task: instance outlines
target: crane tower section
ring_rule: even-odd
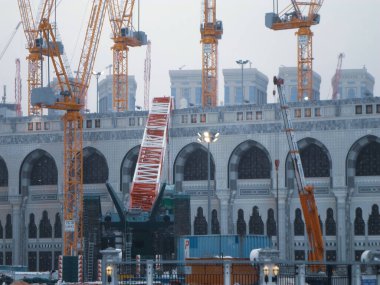
[[[338,61],[337,65],[336,72],[332,80],[332,85],[333,91],[332,98],[333,100],[337,100],[338,99],[339,91],[339,86],[341,75],[342,62],[345,54],[341,53],[338,56]]]
[[[152,42],[148,41],[146,52],[146,56],[144,64],[144,110],[148,110],[149,108],[149,103],[150,99],[149,98],[150,90],[150,86],[151,66],[151,43]]]
[[[217,69],[218,51],[218,40],[221,39],[223,32],[223,28],[222,21],[216,21],[216,0],[203,0],[202,7],[203,5],[203,19],[200,27],[202,48],[202,106],[217,106],[217,85],[218,73]]]
[[[283,118],[285,130],[290,152],[291,158],[293,163],[297,188],[302,209],[305,220],[305,223],[308,236],[309,246],[308,260],[312,262],[322,262],[324,257],[324,247],[323,238],[320,226],[318,211],[314,195],[314,186],[306,184],[302,163],[292,123],[289,112],[289,107],[286,102],[285,96],[283,93],[282,86],[284,82],[283,79],[274,77],[274,83],[277,87],[280,102],[281,112]],[[314,269],[320,269],[317,265]]]
[[[110,0],[108,12],[112,31],[112,37],[114,44],[112,48],[113,52],[113,110],[117,112],[122,112],[128,110],[128,73],[129,75],[128,66],[128,57],[129,47],[136,47],[148,44],[147,43],[147,37],[145,33],[141,31],[136,31],[133,26],[132,19],[134,6],[135,4],[135,0],[124,0],[120,2],[119,0]]]
[[[291,3],[285,8],[282,11],[278,12],[278,0],[276,0],[273,12],[265,14],[265,25],[269,28],[274,30],[297,29],[297,49],[298,91],[298,101],[309,100],[313,100],[313,76],[313,59],[312,42],[313,34],[310,28],[313,25],[319,24],[320,20],[320,16],[318,13],[322,5],[324,0],[315,0],[301,1],[291,0]]]
[[[153,99],[152,106],[149,113],[137,162],[132,184],[129,205],[129,209],[132,210],[137,209],[143,212],[151,212],[154,205],[160,193],[160,185],[165,156],[168,137],[168,130],[170,119],[170,115],[172,107],[172,101],[171,97],[161,97]]]
[[[16,111],[16,116],[18,117],[22,117],[22,110],[21,106],[22,94],[21,72],[20,71],[20,60],[18,57],[16,60],[16,66],[15,85],[15,93]]]

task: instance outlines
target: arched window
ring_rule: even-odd
[[[313,143],[308,145],[304,148],[300,150],[300,154],[303,168],[305,177],[329,177],[330,173],[329,160],[327,155],[322,148]]]
[[[362,216],[362,209],[358,207],[355,212],[354,229],[354,234],[358,236],[364,236],[365,234],[365,224],[364,220]]]
[[[249,221],[249,233],[252,234],[263,235],[264,233],[264,224],[260,215],[259,214],[259,210],[257,206],[254,206],[252,210],[252,214]]]
[[[208,160],[207,151],[202,148],[198,148],[191,153],[188,157],[184,166],[184,181],[204,180],[208,180]],[[214,180],[214,172],[215,167],[213,161],[210,156],[211,169],[210,178],[212,180]]]
[[[265,179],[270,178],[270,163],[268,158],[265,152],[256,146],[253,146],[241,154],[241,158],[238,167],[238,179]]]
[[[197,210],[197,216],[195,217],[194,224],[194,234],[197,235],[206,235],[207,233],[207,222],[203,214],[203,208],[201,207],[200,206]]]
[[[55,185],[57,184],[58,174],[55,162],[54,161],[49,155],[45,154],[44,154],[34,162],[31,172],[31,185]]]
[[[245,236],[246,234],[246,223],[244,217],[244,211],[241,209],[238,210],[237,228],[237,234],[241,236]]]
[[[62,238],[62,227],[60,215],[59,213],[56,213],[55,217],[54,230],[54,238]]]
[[[0,239],[3,239],[3,227],[0,219]],[[2,264],[1,262],[0,264]]]
[[[212,234],[220,234],[220,225],[218,219],[217,212],[218,211],[214,209],[213,211],[212,209]]]
[[[11,239],[13,237],[12,228],[12,221],[10,213],[9,215],[8,213],[6,217],[5,234],[5,238],[7,239]]]
[[[32,212],[29,216],[29,220],[28,233],[28,237],[31,238],[37,238],[37,227],[35,221],[35,217],[33,213]]]
[[[274,210],[270,208],[269,210],[268,208],[268,217],[266,222],[267,234],[269,236],[275,236],[276,234],[276,228],[277,230],[276,222],[274,216]]]
[[[368,220],[368,235],[380,235],[380,222],[379,207],[376,203],[372,206],[372,210]]]
[[[5,163],[3,159],[0,158],[0,187],[4,187],[8,186],[8,171]]]
[[[304,221],[302,219],[302,214],[300,209],[298,207],[295,211],[294,229],[294,235],[297,236],[304,236]]]
[[[89,155],[84,156],[83,161],[83,183],[86,184],[95,184],[104,183],[107,181],[108,177],[108,167],[104,157],[95,151],[90,150],[88,154]]]
[[[356,176],[379,176],[380,174],[380,143],[376,142],[370,142],[365,146],[363,147],[358,156],[356,162]]]
[[[43,211],[42,219],[40,220],[39,229],[39,234],[40,238],[51,238],[52,236],[52,227],[50,221],[49,217],[48,219],[48,215],[47,211]]]
[[[335,236],[336,234],[336,223],[333,216],[333,210],[330,208],[328,208],[327,211],[327,215],[325,223],[325,228],[326,236]]]

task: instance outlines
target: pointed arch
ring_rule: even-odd
[[[98,150],[92,147],[87,147],[83,149],[83,184],[96,184],[105,183],[108,179],[109,174],[109,170],[107,162],[103,154]]]
[[[380,148],[379,150],[380,142],[380,138],[372,135],[368,135],[357,140],[351,147],[347,155],[346,164],[346,179],[348,188],[355,188],[355,177],[357,174],[357,167],[363,166],[363,168],[365,164],[364,160],[377,161],[374,165],[374,170],[365,170],[364,168],[359,171],[359,175],[366,174],[371,174],[380,175],[375,173],[380,173],[380,163],[377,159],[380,155]],[[371,155],[368,155],[370,150],[375,152]],[[369,167],[368,161],[366,167]]]
[[[232,191],[237,190],[237,180],[242,179],[271,178],[271,172],[272,166],[271,159],[269,153],[265,147],[259,143],[255,141],[251,140],[247,140],[236,147],[233,151],[229,159],[228,166],[228,181],[229,187]],[[244,169],[244,175],[242,172]]]
[[[201,180],[207,179],[207,148],[201,144],[193,142],[187,145],[179,152],[175,160],[173,170],[174,171],[173,175],[175,186],[176,192],[182,192],[182,187],[183,181],[187,180],[191,180],[194,178]],[[215,174],[215,164],[214,159],[211,152],[210,153],[211,171],[210,176],[213,181]],[[199,163],[202,165],[198,165],[198,170],[194,170],[195,163]],[[201,169],[201,171],[197,171]]]
[[[324,144],[317,140],[313,138],[305,138],[297,142],[300,153],[303,169],[306,177],[329,177],[330,179],[329,184],[332,185],[332,180],[331,176],[332,170],[332,161],[331,156]],[[295,177],[293,164],[289,152],[286,159],[286,178],[285,185],[290,189],[294,189],[294,177]]]
[[[40,149],[36,149],[27,155],[21,165],[20,172],[20,181],[19,194],[24,196],[28,195],[28,187],[31,185],[57,185],[58,179],[58,173],[55,161],[53,157],[49,153],[44,150]]]
[[[3,158],[0,155],[0,187],[7,187],[8,185],[8,171],[7,166]]]
[[[124,193],[129,193],[130,187],[131,182],[132,182],[137,162],[140,148],[140,145],[137,145],[127,152],[122,161],[120,171],[120,177],[121,181],[120,182],[121,187],[120,190]]]

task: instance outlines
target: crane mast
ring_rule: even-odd
[[[144,110],[148,110],[149,109],[149,105],[150,97],[149,99],[150,87],[151,65],[151,41],[148,41],[146,52],[146,56],[144,64]]]
[[[141,31],[135,31],[132,24],[133,8],[134,8],[135,0],[123,0],[120,4],[118,0],[110,0],[108,12],[112,31],[112,37],[114,44],[112,48],[113,52],[113,110],[119,112],[128,110],[128,92],[129,94],[128,85],[128,57],[129,47],[135,47],[147,44],[147,38],[145,33]]]
[[[332,84],[333,90],[332,98],[333,100],[337,100],[338,98],[339,89],[339,85],[341,74],[342,62],[344,55],[345,54],[341,53],[338,56],[338,61],[337,65],[336,72],[332,80]]]
[[[308,236],[310,250],[308,256],[308,261],[318,262],[322,262],[324,258],[324,246],[322,233],[320,227],[319,216],[314,194],[314,186],[306,184],[303,168],[296,139],[295,137],[294,130],[291,119],[290,120],[289,108],[286,102],[285,96],[283,93],[282,86],[284,82],[283,79],[274,77],[274,83],[277,87],[280,102],[281,112],[283,118],[285,130],[295,174],[297,188],[302,209],[305,220],[306,229]],[[318,265],[313,268],[316,270],[321,269]]]
[[[28,64],[28,116],[33,115],[42,115],[43,112],[40,106],[33,106],[31,103],[32,89],[42,87],[42,64],[43,58],[41,53],[42,43],[38,37],[39,33],[38,27],[42,19],[49,19],[53,6],[55,0],[45,0],[41,2],[41,6],[39,8],[39,19],[34,20],[30,2],[30,0],[18,0],[18,4],[20,12],[22,24],[27,41],[27,47],[29,51],[29,55],[27,56]]]
[[[218,41],[222,37],[223,29],[222,21],[216,21],[216,0],[203,0],[203,19],[200,27],[202,48],[202,106],[217,106],[217,85],[218,73],[217,69]]]
[[[100,36],[102,30],[104,18],[108,4],[108,0],[93,0],[91,11],[81,55],[76,78],[73,83],[67,74],[62,56],[64,47],[57,42],[52,26],[46,18],[42,19],[39,29],[43,35],[43,39],[46,43],[47,48],[43,50],[44,55],[50,57],[57,77],[59,87],[61,92],[58,98],[52,95],[53,91],[48,88],[33,89],[31,104],[42,107],[67,111],[62,118],[64,125],[64,218],[65,224],[63,254],[65,256],[78,256],[83,250],[83,226],[82,222],[83,208],[83,135],[82,131],[83,123],[83,117],[81,113],[85,105],[86,96],[91,77],[90,74],[92,70],[98,48]]]
[[[16,116],[18,117],[22,117],[21,98],[22,100],[22,88],[20,66],[20,60],[18,57],[15,62],[16,64],[15,86],[15,93],[16,111]]]
[[[313,100],[313,57],[312,42],[313,34],[310,28],[313,25],[319,24],[320,18],[318,12],[322,5],[324,0],[315,0],[301,1],[291,0],[291,3],[284,9],[278,13],[275,8],[278,7],[278,0],[277,1],[273,12],[265,14],[265,23],[268,28],[275,30],[298,29],[296,33],[297,37],[297,64],[298,78],[297,82],[298,90],[298,101],[309,100]],[[304,11],[308,12],[303,14]]]

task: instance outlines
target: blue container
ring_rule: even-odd
[[[196,236],[182,236],[177,239],[177,260],[185,260],[185,241],[188,240],[189,244],[187,248],[189,254],[188,257],[193,258],[207,258],[220,256],[236,258],[249,258],[250,253],[253,249],[262,248],[272,248],[272,241],[268,236],[252,235],[241,236],[237,235],[200,235]]]

